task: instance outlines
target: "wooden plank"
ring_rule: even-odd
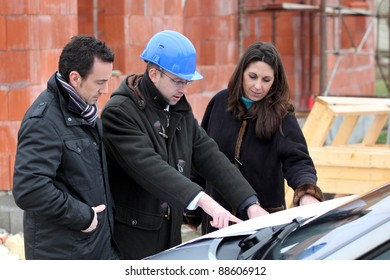
[[[316,97],[315,101],[321,102],[324,104],[337,105],[335,104],[344,105],[350,104],[348,105],[355,104],[372,104],[385,105],[390,106],[390,98],[380,98],[360,97],[345,97],[325,96],[320,96]]]
[[[330,129],[335,117],[331,114],[330,114],[326,105],[320,102],[316,102],[313,107],[310,113],[303,126],[302,131],[305,137],[308,146],[318,147],[323,146]]]
[[[362,142],[362,143],[367,145],[374,144],[375,144],[379,136],[387,122],[388,118],[388,114],[382,114],[380,115],[376,115],[373,122],[369,128]]]
[[[292,201],[293,203],[294,190],[288,186],[288,185],[285,180],[285,196],[286,206],[287,208],[291,208],[293,205]]]
[[[341,181],[337,179],[322,179],[318,181],[319,188],[320,187],[324,193],[345,194],[361,194],[372,190],[383,184],[382,182],[376,181],[366,181],[352,180],[354,179],[349,180],[345,180]]]
[[[358,167],[334,166],[330,166],[316,165],[316,169],[318,174],[318,179],[331,179],[329,178],[337,179],[341,181],[355,180],[364,181],[371,181],[390,182],[390,168],[370,168]]]
[[[352,105],[329,105],[328,107],[332,112],[338,116],[351,115],[365,115],[388,114],[390,113],[390,108],[387,106],[383,104],[374,104],[376,105],[370,104],[366,105],[362,104],[358,104],[354,105],[350,104]]]
[[[370,190],[390,181],[390,145],[380,145],[376,144],[377,138],[385,126],[390,113],[390,99],[376,98],[330,97],[317,97],[313,108],[308,117],[302,129],[308,144],[309,152],[312,158],[317,171],[318,179],[318,184],[325,193],[346,194],[359,194]],[[349,139],[361,115],[373,115],[374,119],[366,133],[361,144],[348,144]],[[331,127],[337,117],[344,117],[343,121],[335,138],[330,146],[324,146],[325,141]],[[293,193],[286,187],[286,199],[292,199]]]
[[[348,144],[348,141],[358,121],[360,116],[356,115],[348,115],[350,116],[345,116],[343,121],[332,143],[333,146],[338,145],[344,145]]]
[[[337,147],[333,146],[321,147],[309,147],[309,152],[315,164],[322,165],[342,166],[351,167],[358,167],[381,168],[386,168],[390,169],[390,149],[389,145],[385,145],[381,148],[367,147],[366,148],[362,146],[359,148],[355,148],[358,146],[348,147]]]

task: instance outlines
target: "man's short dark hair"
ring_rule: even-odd
[[[64,79],[69,83],[69,75],[71,71],[77,71],[82,78],[86,78],[90,73],[94,64],[95,58],[96,58],[104,62],[114,62],[114,54],[112,50],[108,48],[104,42],[98,39],[93,36],[85,35],[80,35],[72,37],[69,43],[65,46],[60,56],[58,67],[59,72]]]

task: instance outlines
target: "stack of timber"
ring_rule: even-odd
[[[379,136],[386,129],[390,112],[390,99],[376,98],[334,97],[317,97],[313,107],[302,129],[308,145],[310,154],[315,164],[318,174],[318,184],[326,193],[345,194],[360,194],[373,189],[385,183],[390,182],[390,144],[376,144]],[[373,119],[360,143],[347,144],[360,117],[372,115]],[[325,141],[336,118],[342,116],[342,121],[330,145],[325,145]]]
[[[325,194],[333,194],[337,196],[349,194],[360,194],[376,188],[390,181],[390,144],[377,144],[379,135],[388,130],[388,121],[390,113],[390,99],[384,98],[340,97],[330,97],[318,96],[315,101],[314,105],[303,125],[302,130],[307,142],[310,154],[317,170],[318,184]],[[370,116],[371,121],[360,142],[350,144],[350,138],[355,129],[358,122],[364,116]],[[286,200],[288,204],[292,199],[293,191],[286,185]],[[334,137],[329,137],[329,133],[333,130],[336,119],[339,125]]]

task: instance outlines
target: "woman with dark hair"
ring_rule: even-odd
[[[316,169],[310,156],[304,136],[294,114],[294,106],[289,102],[290,90],[281,58],[277,50],[273,44],[266,42],[258,42],[251,45],[242,56],[228,84],[228,88],[221,91],[214,96],[208,105],[202,121],[202,126],[217,143],[220,149],[241,172],[257,192],[258,200],[251,203],[257,203],[269,213],[286,209],[284,180],[294,191],[293,205],[302,205],[323,201],[323,195],[317,184]],[[222,205],[233,212],[241,219],[247,219],[245,212],[238,212],[223,201],[221,194],[214,188],[210,182],[205,182],[206,192]],[[208,222],[209,217],[204,213],[201,232],[206,233],[214,230]],[[199,182],[201,178],[193,178]]]

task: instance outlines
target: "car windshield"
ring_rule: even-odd
[[[274,247],[271,253],[267,258],[278,259],[314,259],[323,258],[339,248],[372,230],[385,222],[390,220],[390,184],[380,190],[371,192],[366,195],[328,212],[296,229],[280,242],[279,246]]]

